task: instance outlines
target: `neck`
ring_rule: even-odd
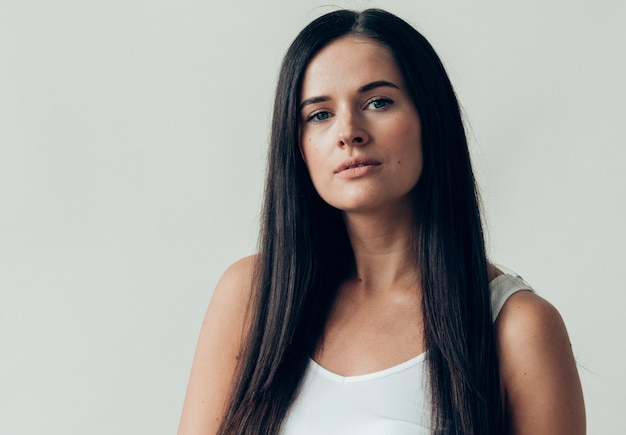
[[[354,254],[356,271],[355,284],[368,294],[382,291],[387,292],[391,289],[399,289],[414,288],[419,276],[414,250],[412,245],[413,233],[413,213],[407,210],[400,212],[394,209],[381,211],[376,213],[344,213],[344,219]]]

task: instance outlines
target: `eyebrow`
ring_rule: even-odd
[[[399,87],[393,83],[387,81],[381,80],[379,81],[375,81],[364,85],[359,88],[357,92],[360,94],[365,93],[380,87],[389,87],[399,89]],[[303,100],[300,105],[300,111],[307,105],[319,103],[329,101],[331,97],[325,96],[316,96]]]

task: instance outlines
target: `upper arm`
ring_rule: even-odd
[[[524,291],[513,294],[505,304],[496,321],[496,329],[501,379],[505,396],[509,432],[516,435],[527,434],[537,435],[582,434],[586,433],[585,412],[581,386],[567,331],[560,315],[554,307],[534,293]]]
[[[192,367],[178,432],[179,435],[212,434],[216,433],[222,418],[226,402],[232,390],[234,374],[241,350],[241,341],[244,333],[245,317],[252,285],[252,279],[254,267],[254,257],[247,257],[237,262],[227,269],[219,281],[214,291],[201,328]]]

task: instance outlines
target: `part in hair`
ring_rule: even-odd
[[[420,179],[413,193],[415,214],[413,241],[423,294],[422,305],[432,416],[433,434],[498,434],[503,432],[503,414],[488,285],[487,266],[478,196],[459,106],[454,92],[440,59],[424,37],[403,20],[382,10],[370,9],[361,12],[342,10],[330,13],[312,21],[295,39],[283,60],[276,91],[255,282],[250,308],[250,329],[245,339],[234,387],[219,434],[276,434],[296,395],[310,358],[318,345],[340,284],[354,273],[354,257],[340,212],[324,202],[315,191],[299,151],[299,100],[304,71],[314,55],[334,40],[349,35],[369,38],[381,44],[391,52],[403,75],[421,121],[424,165]]]

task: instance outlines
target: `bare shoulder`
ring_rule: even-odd
[[[200,331],[178,432],[179,435],[215,434],[222,418],[224,407],[233,385],[233,378],[241,350],[241,344],[244,333],[246,314],[252,288],[256,259],[255,255],[240,260],[229,267],[223,274],[215,288]]]
[[[226,269],[218,282],[214,291],[209,308],[212,308],[211,305],[216,305],[220,308],[227,308],[221,305],[225,305],[229,308],[238,310],[242,308],[242,304],[247,305],[250,294],[257,257],[256,255],[252,255],[239,260]]]
[[[564,323],[557,309],[541,297],[529,291],[520,291],[511,296],[504,305],[495,323],[501,378],[505,395],[508,423],[512,434],[556,435],[561,434],[586,434],[584,402],[579,377],[568,334]]]
[[[219,280],[213,292],[202,326],[199,345],[203,344],[202,340],[211,340],[211,344],[219,345],[219,349],[236,351],[238,355],[243,333],[244,323],[253,284],[253,278],[257,256],[248,256],[236,262],[227,268]]]

